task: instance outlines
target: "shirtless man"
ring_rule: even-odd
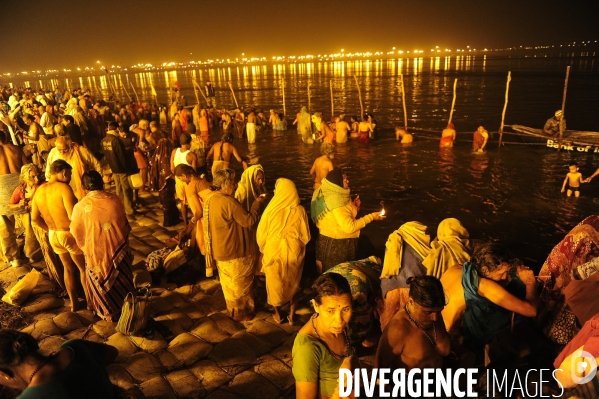
[[[395,130],[396,139],[397,141],[401,140],[400,144],[408,144],[413,142],[413,135],[409,133],[408,133],[406,129],[400,127],[396,127]]]
[[[250,112],[247,118],[246,130],[247,134],[248,143],[253,144],[251,143],[255,143],[256,135],[256,116],[254,112]]]
[[[72,167],[65,160],[56,160],[49,166],[50,178],[48,183],[40,185],[37,190],[32,202],[31,221],[39,227],[49,232],[49,240],[53,250],[60,258],[65,268],[64,276],[67,292],[71,301],[71,312],[79,310],[79,299],[77,295],[77,288],[76,271],[79,270],[80,281],[84,291],[88,309],[92,311],[86,280],[85,260],[84,255],[70,232],[70,226],[72,211],[77,200],[70,185]]]
[[[453,147],[455,139],[456,139],[456,132],[453,123],[449,123],[447,127],[442,131],[442,136],[440,140],[440,145],[439,143],[440,148],[449,148]]]
[[[227,132],[230,127],[231,123],[231,117],[228,112],[227,113],[226,110],[222,113],[221,117],[222,121],[222,127],[224,132]]]
[[[237,133],[239,138],[243,138],[243,135],[245,131],[245,115],[243,111],[239,110],[236,115],[234,120]]]
[[[272,109],[271,108],[268,123],[273,130],[276,124],[277,116],[274,110]]]
[[[442,313],[446,328],[451,336],[454,345],[461,340],[463,334],[471,341],[465,343],[470,347],[475,349],[488,342],[500,331],[511,324],[511,312],[527,317],[536,317],[539,301],[535,277],[532,271],[526,267],[519,265],[519,261],[503,247],[495,243],[486,243],[477,248],[474,252],[470,261],[462,265],[456,265],[450,268],[442,275],[441,280],[447,296],[447,305]],[[525,286],[526,297],[522,298],[512,294],[511,289],[507,284],[511,281],[518,285],[520,280]],[[466,299],[471,306],[467,308]],[[509,311],[497,312],[502,309]]]
[[[408,279],[410,290],[407,304],[393,317],[383,331],[374,361],[374,367],[395,369],[404,368],[407,372],[414,368],[439,368],[443,366],[443,357],[450,354],[450,338],[445,327],[441,313],[445,306],[445,293],[439,280],[432,276],[419,276]]]
[[[315,140],[316,141],[323,139],[323,143],[328,143],[332,144],[335,138],[335,133],[329,126],[326,122],[322,121],[322,115],[320,112],[316,112],[312,117],[312,121],[316,127],[320,134]]]
[[[212,168],[212,176],[219,170],[229,168],[231,156],[234,156],[238,162],[242,163],[244,170],[248,167],[246,161],[241,158],[236,147],[232,144],[233,136],[229,134],[224,134],[220,143],[215,143],[211,148],[206,158],[207,163],[210,158],[214,157]]]
[[[2,251],[2,257],[5,262],[9,263],[13,266],[18,266],[19,262],[18,260],[19,254],[15,231],[15,221],[14,216],[8,214],[8,205],[14,189],[19,183],[19,179],[21,167],[28,162],[24,154],[20,148],[11,144],[7,143],[6,134],[0,130],[0,248]]]
[[[317,190],[321,185],[322,179],[326,177],[329,172],[334,169],[334,165],[332,161],[334,157],[333,146],[321,146],[321,152],[323,155],[315,160],[312,167],[310,171],[310,175],[314,178],[314,190]]]
[[[39,124],[35,122],[34,116],[30,114],[25,114],[22,118],[24,123],[29,127],[26,138],[28,143],[34,146],[36,150],[33,155],[33,161],[37,166],[41,168],[41,161],[37,152],[37,144],[39,140],[41,134],[45,134],[42,128]]]
[[[351,128],[348,123],[344,120],[345,115],[341,114],[337,119],[336,117],[336,142],[339,143],[343,143],[347,142],[348,136],[348,132]]]

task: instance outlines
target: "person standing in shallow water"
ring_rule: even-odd
[[[372,132],[372,125],[363,117],[361,122],[359,124],[359,134],[358,139],[359,137],[359,143],[364,144],[368,144],[369,142],[370,136]]]
[[[333,159],[334,157],[334,150],[333,146],[321,146],[321,152],[322,156],[318,157],[314,162],[310,172],[311,177],[313,177],[314,181],[314,190],[318,189],[321,185],[322,180],[326,177],[329,172],[334,169]]]
[[[455,129],[454,124],[450,122],[447,126],[442,132],[442,135],[440,141],[440,145],[439,143],[440,148],[450,148],[454,146],[454,142],[456,138],[456,133]]]
[[[484,151],[488,141],[489,135],[487,131],[484,127],[483,125],[480,125],[474,133],[473,142],[473,151],[482,153]]]

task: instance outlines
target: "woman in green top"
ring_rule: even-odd
[[[0,330],[0,384],[23,391],[17,399],[77,399],[81,398],[92,399],[110,399],[116,397],[105,366],[116,358],[118,351],[112,346],[76,339],[64,342],[58,352],[49,356],[40,355],[38,344],[34,338],[27,334],[11,330]]]
[[[295,340],[292,352],[293,360],[293,374],[296,381],[296,399],[338,398],[338,387],[339,367],[348,368],[350,359],[353,353],[348,334],[347,327],[352,315],[352,299],[350,287],[346,279],[337,273],[327,273],[319,277],[312,287],[315,292],[315,297],[311,302],[315,311],[309,322],[300,329]]]

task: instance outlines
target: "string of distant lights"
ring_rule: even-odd
[[[584,47],[591,44],[591,40],[559,45],[533,46],[524,46],[490,49],[486,48],[480,49],[466,47],[453,50],[448,48],[442,49],[438,46],[431,48],[429,52],[422,49],[405,50],[393,48],[386,52],[363,52],[347,53],[342,48],[339,53],[327,54],[292,56],[272,56],[270,59],[266,57],[246,57],[244,52],[241,58],[211,59],[204,61],[166,62],[156,66],[148,63],[139,63],[126,68],[119,65],[91,67],[64,68],[60,70],[55,69],[43,71],[39,70],[21,72],[14,74],[9,72],[0,74],[0,76],[9,77],[24,75],[28,77],[35,77],[48,76],[48,74],[70,73],[71,72],[95,74],[99,71],[118,72],[125,72],[131,69],[136,70],[150,70],[173,69],[180,67],[210,65],[245,64],[271,62],[286,62],[327,61],[343,59],[354,59],[376,57],[388,55],[397,55],[414,56],[429,53],[436,54],[443,53],[447,55],[451,53],[457,54],[494,52],[520,50],[540,50],[573,47]],[[102,64],[98,59],[97,64]]]

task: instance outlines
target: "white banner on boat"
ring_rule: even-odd
[[[586,152],[599,153],[599,145],[586,145],[582,146],[578,145],[573,145],[568,143],[566,144],[562,144],[561,148],[564,150],[569,151]],[[547,147],[558,149],[559,147],[558,141],[549,139],[547,141]]]

